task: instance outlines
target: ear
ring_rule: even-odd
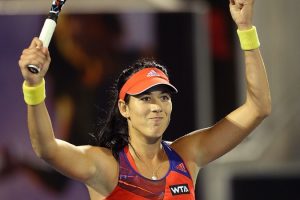
[[[119,99],[118,102],[118,107],[121,114],[124,118],[129,118],[128,105],[126,104],[124,100]]]

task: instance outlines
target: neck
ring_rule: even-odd
[[[161,138],[157,139],[155,140],[157,141],[151,141],[151,142],[139,139],[134,139],[130,137],[130,141],[129,139],[130,144],[130,148],[131,154],[136,156],[137,158],[142,159],[146,161],[156,160],[160,158],[160,156],[159,156],[163,150],[163,148],[161,144]]]
[[[164,174],[165,176],[165,172],[161,173],[162,167],[164,162],[166,164],[168,159],[161,143],[161,137],[157,142],[151,143],[146,142],[142,140],[136,140],[130,139],[129,150],[134,160],[138,170],[145,176],[152,179],[152,180],[156,180],[159,178],[163,177]],[[164,171],[168,170],[169,169],[164,169]]]

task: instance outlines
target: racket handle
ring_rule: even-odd
[[[49,19],[46,19],[40,34],[39,39],[43,42],[43,46],[46,47],[48,47],[54,32],[56,26],[56,22],[54,20],[47,18]],[[31,64],[27,66],[28,70],[32,73],[36,74],[40,72],[40,68],[34,65]]]

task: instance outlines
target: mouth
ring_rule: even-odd
[[[160,124],[163,119],[163,117],[150,117],[152,118],[148,118],[156,124]]]
[[[150,117],[152,118],[148,118],[151,119],[156,120],[160,120],[164,118],[162,117]]]

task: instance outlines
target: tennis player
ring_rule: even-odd
[[[34,150],[37,155],[63,174],[84,183],[87,186],[91,200],[105,199],[110,200],[144,200],[148,199],[163,200],[171,199],[184,200],[195,200],[194,188],[199,170],[207,164],[228,152],[242,141],[271,111],[271,99],[265,67],[259,49],[260,45],[256,30],[252,23],[254,0],[230,0],[229,5],[232,17],[237,26],[237,31],[245,58],[246,75],[246,98],[244,103],[212,127],[195,131],[183,136],[172,142],[163,142],[162,137],[171,120],[172,106],[172,95],[177,92],[176,87],[170,83],[166,69],[154,61],[144,60],[139,61],[123,71],[117,79],[115,84],[113,105],[104,125],[99,130],[98,136],[99,146],[75,146],[67,142],[55,138],[51,123],[45,103],[45,83],[44,79],[50,63],[50,54],[37,37],[33,39],[30,46],[24,50],[19,61],[19,65],[24,79],[23,89],[25,102],[28,106],[28,124],[31,142]],[[41,71],[37,74],[30,73],[27,68],[30,63],[40,67]]]

